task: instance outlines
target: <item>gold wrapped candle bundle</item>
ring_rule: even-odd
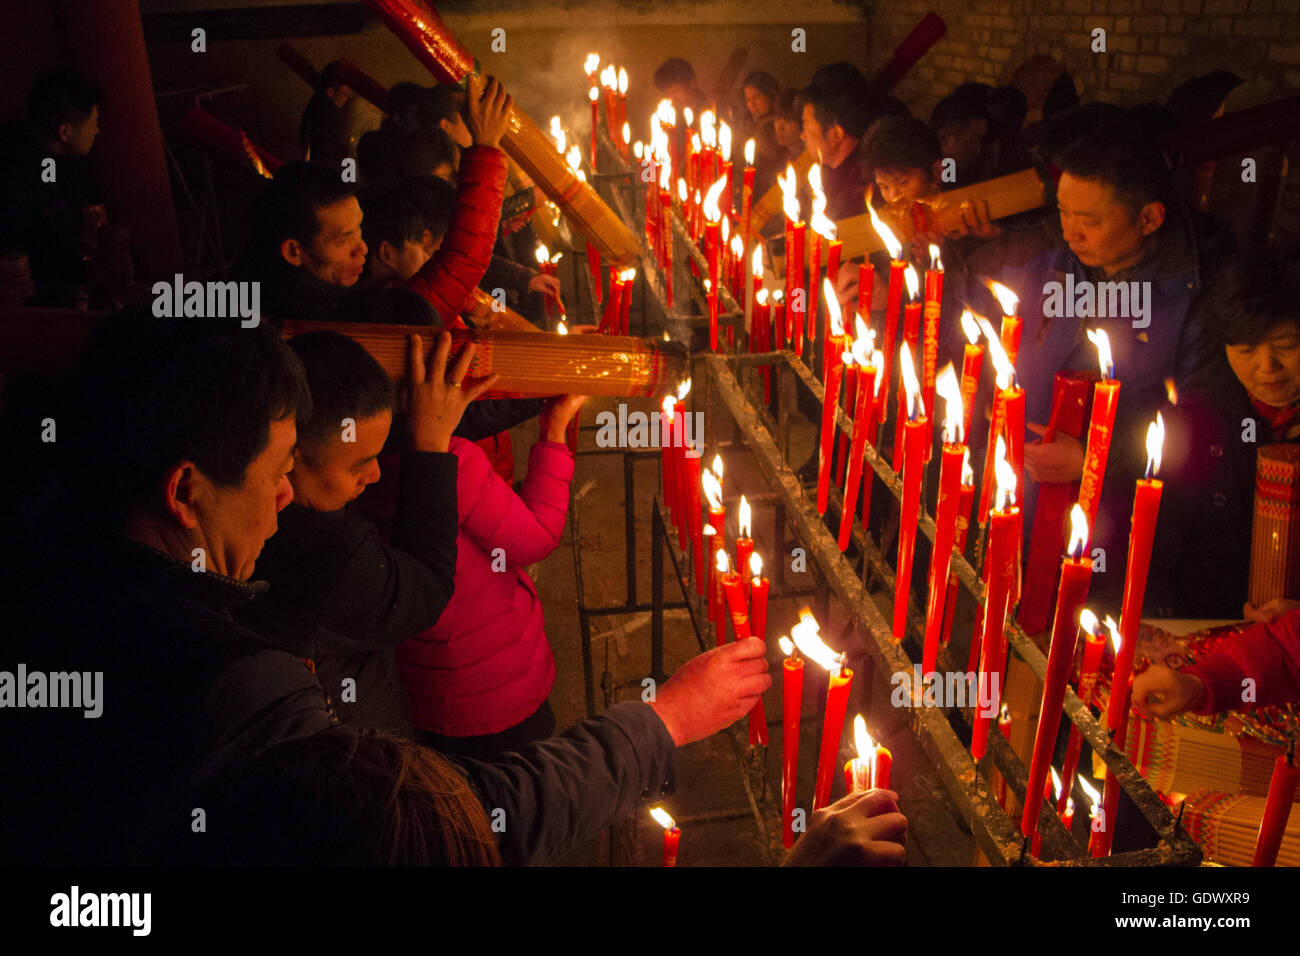
[[[603,202],[589,184],[579,180],[547,135],[516,104],[511,110],[507,131],[500,144],[505,151],[562,211],[575,227],[582,231],[608,261],[624,266],[640,255],[640,247],[634,234]],[[433,8],[419,0],[366,0],[367,4],[441,83],[465,86],[471,96],[480,95],[483,85],[476,60],[465,50]]]
[[[477,347],[468,376],[476,378],[500,374],[495,390],[530,395],[578,394],[629,397],[654,397],[676,389],[689,375],[689,358],[683,343],[621,336],[546,333],[537,331],[451,330],[454,352],[470,341]],[[286,338],[311,330],[328,329],[346,334],[363,346],[395,381],[406,375],[408,336],[419,331],[428,341],[437,333],[406,325],[288,321],[282,330]]]
[[[1281,444],[1260,447],[1258,454],[1249,587],[1249,601],[1258,607],[1278,597],[1295,598],[1300,591],[1300,446]]]

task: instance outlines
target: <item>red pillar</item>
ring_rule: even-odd
[[[93,150],[95,172],[103,192],[109,220],[129,227],[140,279],[148,281],[183,271],[184,261],[140,15],[138,0],[118,0],[112,4],[96,0],[57,0],[58,27],[69,64],[100,83],[105,91],[105,103],[101,106],[100,133]]]

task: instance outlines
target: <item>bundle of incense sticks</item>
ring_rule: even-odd
[[[240,165],[246,165],[263,175],[257,165],[259,160],[266,171],[272,175],[284,165],[283,161],[263,147],[251,142],[244,133],[218,119],[196,104],[187,112],[182,121],[182,129],[186,134],[211,153],[222,156]]]
[[[975,204],[987,201],[991,221],[1043,206],[1052,198],[1052,192],[1048,183],[1038,171],[1033,168],[920,199],[912,203],[896,203],[876,211],[901,241],[912,241],[919,231],[942,234],[956,226],[962,217],[961,205],[965,202]],[[837,221],[837,238],[843,242],[842,257],[846,261],[863,254],[883,250],[884,246],[871,222],[870,213],[865,213]]]
[[[1249,583],[1250,603],[1260,606],[1275,598],[1283,597],[1294,598],[1300,591],[1300,446],[1281,444],[1261,447],[1258,452],[1256,490]]]
[[[516,105],[511,108],[507,130],[500,145],[558,206],[573,225],[582,231],[605,258],[616,264],[626,265],[639,255],[639,242],[630,229],[609,209],[590,185],[578,179],[563,156],[556,151],[553,140]],[[465,87],[471,97],[481,94],[483,82],[477,61],[468,53],[432,7],[418,0],[366,0],[367,4],[440,82]]]
[[[683,343],[657,339],[602,335],[568,335],[541,332],[451,329],[454,353],[465,343],[473,342],[477,348],[468,374],[471,379],[500,374],[496,390],[531,395],[579,394],[613,396],[657,396],[676,389],[690,375],[688,355]],[[348,335],[364,347],[392,379],[401,379],[406,372],[408,335],[422,330],[404,325],[291,321],[285,323],[283,334],[288,337],[317,329],[330,329]],[[431,338],[435,333],[428,330],[421,333]]]
[[[1204,790],[1189,794],[1185,799],[1180,824],[1204,850],[1207,857],[1219,863],[1242,866],[1251,866],[1266,801],[1264,797],[1231,794]],[[1281,842],[1276,866],[1300,867],[1300,813],[1293,810]]]

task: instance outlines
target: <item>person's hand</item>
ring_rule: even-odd
[[[1133,706],[1144,716],[1158,718],[1168,718],[1196,707],[1200,703],[1206,688],[1197,676],[1173,670],[1164,664],[1153,663],[1133,678],[1132,691]]]
[[[508,126],[508,117],[513,99],[506,93],[501,83],[489,76],[480,96],[476,97],[472,93],[467,97],[466,122],[473,144],[482,146],[497,147]]]
[[[1057,430],[1053,442],[1046,444],[1041,443],[1027,444],[1024,450],[1024,467],[1029,476],[1038,483],[1068,483],[1076,481],[1082,476],[1085,457],[1084,447],[1079,440]],[[1045,434],[1045,426],[1027,422],[1026,429],[1040,436]]]
[[[1300,607],[1300,601],[1283,598],[1276,598],[1258,607],[1248,602],[1244,605],[1243,613],[1246,620],[1258,623],[1270,623],[1279,616]]]
[[[447,363],[451,347],[451,336],[444,330],[438,335],[431,363],[426,370],[423,341],[418,334],[408,337],[408,374],[405,411],[412,449],[418,451],[447,452],[452,434],[469,403],[491,387],[500,378],[496,374],[473,383],[463,384],[475,350],[473,343],[468,343],[448,371]]]
[[[841,264],[838,274],[834,279],[837,300],[845,320],[845,328],[852,336],[857,334],[852,320],[858,308],[859,282],[859,264],[851,261]],[[869,323],[870,315],[862,317]]]
[[[707,651],[686,662],[657,692],[655,701],[650,705],[665,724],[677,747],[708,737],[745,716],[771,684],[765,644],[760,638],[752,637],[744,641],[730,643]]]
[[[811,814],[807,831],[787,854],[782,865],[791,866],[902,866],[906,859],[907,818],[898,810],[897,793],[891,790],[871,790],[846,796],[828,807],[816,811]]]
[[[945,237],[950,239],[968,236],[984,239],[995,238],[1004,232],[1003,228],[991,219],[987,200],[980,200],[976,202],[962,202],[958,208],[959,216],[945,229]]]
[[[545,425],[544,440],[561,443],[565,442],[568,425],[581,407],[587,401],[588,395],[562,395],[548,401],[545,406],[543,414]]]
[[[559,306],[560,312],[566,312],[561,296],[562,287],[558,276],[538,274],[530,279],[527,286],[528,291],[541,293]]]

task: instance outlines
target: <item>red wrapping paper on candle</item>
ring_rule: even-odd
[[[908,419],[903,425],[900,443],[903,447],[902,464],[902,478],[903,488],[896,569],[897,573],[894,599],[893,634],[898,641],[905,637],[909,594],[916,533],[918,527],[922,478],[925,466],[924,455],[928,420],[921,406],[920,388],[915,376],[912,357],[906,343],[900,348],[900,371],[909,408]]]
[[[1104,479],[1120,388],[1120,381],[1109,378],[1111,373],[1110,352],[1104,331],[1098,330],[1095,335],[1091,330],[1088,335],[1098,346],[1103,379],[1094,385],[1092,410],[1090,418],[1083,470],[1079,488],[1079,502],[1087,515],[1090,528],[1095,527],[1102,483]]]
[[[804,247],[806,227],[805,222],[796,222],[791,225],[791,238],[786,261],[787,276],[786,282],[787,320],[790,331],[788,341],[797,356],[801,356],[804,332],[804,318],[807,308],[807,293],[804,287]]]
[[[964,347],[961,386],[964,413],[963,426],[963,435],[968,436],[972,434],[971,428],[975,402],[984,355],[984,346],[978,344],[980,329],[970,310],[964,310],[961,317],[961,323],[969,342]]]
[[[1066,521],[1068,512],[1076,497],[1073,483],[1039,482],[1034,517],[1025,568],[1025,580],[1022,597],[1018,610],[1018,623],[1027,634],[1038,634],[1046,628],[1051,610],[1056,568],[1055,558],[1065,547]],[[1084,413],[1090,382],[1071,372],[1059,372],[1054,377],[1052,410],[1047,428],[1042,440],[1045,445],[1051,443],[1057,429],[1075,438],[1081,437],[1084,420]]]
[[[926,270],[924,276],[924,293],[922,345],[922,372],[921,381],[925,407],[929,410],[934,410],[935,383],[936,379],[943,282],[944,273],[937,246],[930,245],[931,268]],[[927,443],[926,461],[931,460],[932,438]],[[934,425],[931,417],[931,430]]]
[[[1032,836],[1036,830],[1048,772],[1055,749],[1066,687],[1077,641],[1078,613],[1086,599],[1092,573],[1092,559],[1083,556],[1087,535],[1087,528],[1079,524],[1072,535],[1070,555],[1062,563],[1056,610],[1050,642],[1049,654],[1021,823],[1022,836]],[[1076,520],[1082,520],[1082,509],[1076,509]]]
[[[1120,628],[1122,643],[1117,653],[1107,713],[1108,728],[1114,731],[1114,739],[1122,743],[1127,729],[1131,676],[1137,641],[1137,634],[1145,593],[1163,483],[1153,476],[1158,473],[1164,433],[1162,416],[1157,415],[1157,421],[1148,430],[1147,444],[1148,458],[1147,476],[1136,483]],[[1114,822],[1119,793],[1118,780],[1107,770],[1103,800],[1107,828],[1095,835],[1102,848],[1102,855],[1108,855],[1113,838]]]
[[[681,833],[680,828],[672,827],[664,831],[663,866],[668,867],[675,867],[676,865]]]
[[[823,726],[813,805],[814,812],[829,803],[833,771],[837,763],[838,751],[854,672],[842,664],[840,669],[830,673],[825,716]]]
[[[921,356],[919,350],[920,322],[922,311],[922,302],[908,302],[904,307],[904,340],[908,347],[913,372],[919,383],[920,371],[918,367]],[[907,417],[906,402],[907,398],[905,390],[902,386],[903,372],[900,365],[900,385],[897,397],[899,422],[905,421]],[[896,438],[892,466],[897,473],[901,468],[903,457],[903,443]],[[923,406],[926,412],[930,411],[930,406]],[[930,444],[927,440],[926,447]]]
[[[852,523],[856,514],[860,487],[865,469],[864,455],[867,442],[871,439],[875,424],[875,407],[874,392],[878,379],[878,369],[874,361],[859,372],[859,386],[855,404],[853,423],[853,436],[849,456],[840,526],[837,543],[841,550],[846,550],[851,539]],[[867,474],[867,487],[870,491],[870,474]],[[878,351],[874,356],[877,360],[881,357]]]
[[[715,568],[715,572],[721,584],[726,610],[730,617],[734,634],[737,642],[743,641],[749,638],[750,634],[748,614],[740,572],[730,567],[725,548],[719,550],[719,561]]]
[[[840,311],[829,283],[826,279],[831,333],[826,340],[824,377],[825,385],[820,439],[817,496],[817,512],[823,516],[827,511],[834,435],[837,430],[836,415],[839,405],[840,385],[844,369],[843,358],[850,341],[840,320]]]
[[[1300,768],[1294,765],[1293,753],[1287,756],[1280,756],[1276,758],[1251,866],[1256,867],[1275,867],[1280,846],[1300,783]]]
[[[944,610],[941,602],[946,597],[961,493],[962,466],[967,453],[965,444],[946,443],[942,446],[938,500],[935,517],[936,533],[931,558],[923,647],[922,676],[935,672]]]
[[[793,825],[796,795],[798,750],[804,668],[804,661],[795,654],[790,654],[783,660],[782,675],[783,698],[782,751],[782,823],[783,846],[788,849],[793,846],[795,839]]]
[[[1019,572],[1019,507],[999,500],[996,509],[990,512],[988,547],[986,558],[986,589],[979,663],[979,705],[975,710],[972,744],[972,754],[977,761],[983,758],[986,750],[989,723],[999,704],[1006,649],[1005,622],[1011,598],[1016,589]],[[995,458],[1000,500],[1007,494],[1014,494],[1014,475],[1005,459],[1004,447]]]
[[[261,175],[272,175],[284,165],[283,161],[264,148],[252,142],[243,131],[233,128],[196,104],[182,118],[182,128],[186,134],[212,153],[224,156],[238,165],[251,165]],[[265,168],[265,174],[256,168],[259,161]]]

